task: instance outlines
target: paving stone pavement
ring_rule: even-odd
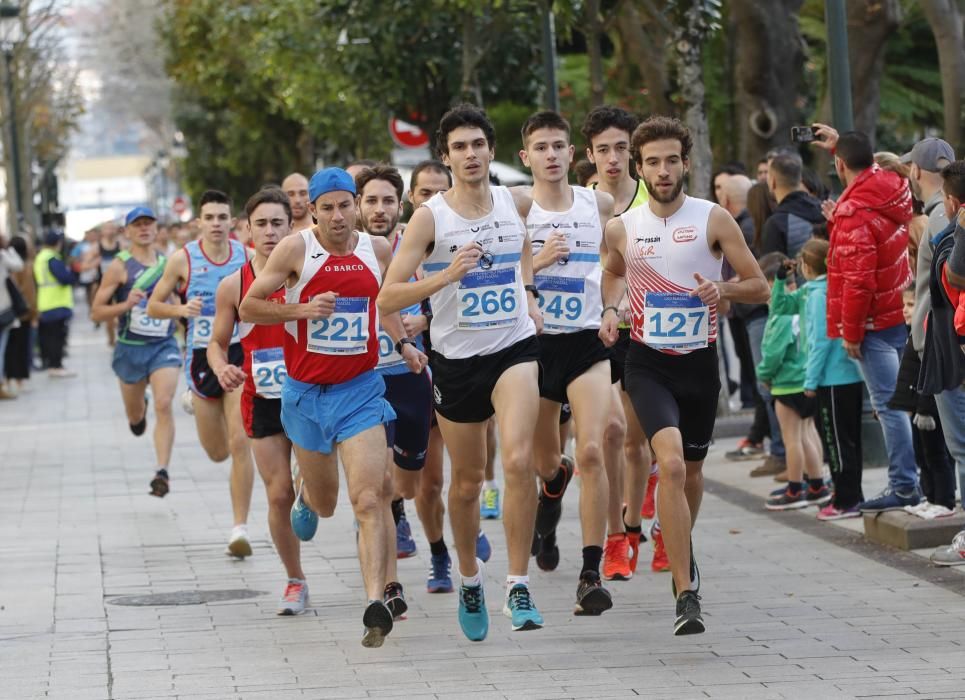
[[[942,586],[792,526],[814,516],[796,512],[781,520],[708,493],[695,534],[708,633],[674,638],[669,575],[642,570],[632,581],[611,583],[616,607],[600,618],[573,617],[572,609],[580,557],[576,487],[567,494],[561,527],[562,561],[557,573],[531,572],[533,593],[547,624],[544,630],[513,634],[498,609],[506,560],[500,523],[484,524],[496,550],[486,572],[492,627],[484,643],[465,641],[457,626],[455,596],[424,593],[428,549],[410,503],[409,510],[419,548],[418,557],[398,562],[411,609],[380,650],[367,650],[359,645],[363,596],[355,555],[351,513],[346,498],[303,551],[314,608],[296,619],[274,616],[284,577],[268,537],[264,491],[257,482],[250,525],[255,555],[240,563],[222,554],[231,523],[226,464],[210,464],[197,442],[191,418],[178,409],[171,495],[161,501],[147,496],[153,453],[147,440],[128,433],[103,336],[82,319],[74,323],[68,363],[82,376],[61,382],[37,375],[30,393],[0,405],[0,698],[130,699],[445,698],[726,698],[965,697],[965,578],[953,571]],[[260,593],[254,598],[182,606],[132,607],[111,604],[116,596],[245,588]],[[725,465],[721,455],[734,441],[720,442],[705,467],[708,478],[743,487],[745,466]],[[770,485],[759,481],[746,487],[761,493]]]

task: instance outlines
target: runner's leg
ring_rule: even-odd
[[[416,510],[427,539],[430,543],[442,540],[444,536],[444,523],[445,507],[442,497],[444,481],[443,465],[444,457],[444,445],[439,427],[435,425],[430,432],[429,445],[425,464],[422,471],[415,497]]]
[[[624,517],[625,526],[639,527],[642,521],[641,512],[650,473],[650,453],[645,433],[636,417],[628,395],[624,392],[620,392],[623,408],[628,417],[626,437],[623,447],[626,467],[625,486],[626,513]]]
[[[172,405],[178,382],[180,371],[179,367],[165,367],[154,371],[149,378],[152,391],[155,423],[153,436],[158,468],[165,468],[169,467],[175,433]]]
[[[665,427],[649,438],[658,463],[660,484],[657,494],[658,511],[664,544],[670,561],[672,575],[678,592],[690,589],[690,539],[692,526],[691,501],[695,500],[698,507],[700,502],[699,496],[694,499],[688,485],[691,481],[688,465],[684,461],[681,431],[674,427]],[[697,467],[693,484],[702,483]],[[692,463],[696,466],[702,463]]]
[[[227,425],[221,399],[209,399],[201,397],[192,391],[192,403],[198,438],[209,459],[218,463],[223,462],[231,456],[229,445]]]
[[[603,434],[606,426],[598,408],[611,400],[610,370],[609,361],[599,362],[569,384],[567,390],[574,421],[579,425],[576,437],[576,460],[580,470],[580,517],[584,547],[594,546],[602,548],[605,539],[609,492],[606,472],[603,462]]]
[[[292,530],[290,519],[290,512],[295,496],[291,478],[291,443],[282,432],[265,438],[251,439],[251,447],[259,473],[264,483],[268,502],[268,522],[272,540],[289,578],[305,580],[305,576],[301,566],[299,541]]]
[[[621,402],[622,393],[615,384],[611,389],[610,405],[607,422],[604,433],[604,463],[606,468],[609,489],[608,494],[607,521],[609,534],[624,533],[623,514],[623,488],[626,468],[625,443],[627,438],[628,424],[627,416],[634,415],[625,411]]]
[[[479,530],[479,499],[485,471],[487,443],[486,438],[486,422],[476,423],[457,423],[437,415],[440,431],[451,458],[451,479],[448,498],[451,529],[458,559],[458,567],[462,577],[471,578],[478,573],[476,561],[476,543]]]
[[[222,401],[227,429],[229,448],[232,460],[230,476],[230,489],[235,526],[246,524],[250,508],[254,477],[254,469],[249,440],[244,430],[241,408],[241,391],[224,394]]]
[[[147,385],[146,380],[131,384],[119,380],[119,383],[122,399],[129,424],[134,425],[142,421],[146,414],[147,408],[145,401],[145,393]]]

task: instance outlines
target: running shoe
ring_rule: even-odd
[[[635,574],[636,570],[641,542],[646,542],[646,536],[641,532],[627,532],[628,543],[631,552],[629,560],[629,565],[631,574]]]
[[[150,483],[150,490],[148,494],[162,499],[169,492],[169,478],[166,469],[159,469]]]
[[[908,513],[912,515],[917,515],[931,507],[932,504],[924,497],[918,504],[914,505],[908,505],[904,506],[903,510]]]
[[[867,500],[859,504],[859,510],[863,513],[873,513],[884,512],[894,510],[903,510],[905,506],[913,506],[918,504],[922,498],[916,487],[904,493],[903,493],[888,487],[877,496]]]
[[[771,476],[779,474],[786,469],[785,459],[772,455],[767,455],[763,463],[751,470],[750,475],[752,477]]]
[[[190,389],[186,389],[182,394],[180,398],[181,407],[188,415],[194,415],[193,398],[193,393]]]
[[[918,517],[928,520],[947,517],[954,515],[954,510],[938,504],[933,504],[929,507],[918,514]]]
[[[676,602],[676,618],[673,632],[677,636],[702,633],[706,630],[702,617],[700,606],[700,596],[693,590],[682,591]]]
[[[391,631],[393,627],[393,621],[392,614],[383,601],[371,601],[364,612],[363,619],[364,632],[362,638],[362,646],[368,648],[377,648],[382,646],[384,639]]]
[[[809,504],[806,498],[806,489],[802,488],[794,494],[789,488],[785,488],[780,494],[770,496],[765,502],[765,508],[774,511],[779,511],[795,509],[806,508]]]
[[[444,553],[437,555],[432,555],[427,583],[427,591],[430,593],[448,593],[453,591],[453,585],[451,575],[451,560],[448,553]]]
[[[725,458],[731,461],[741,461],[755,459],[759,458],[764,455],[764,450],[763,443],[755,443],[745,437],[738,444],[734,451],[725,452]]]
[[[812,489],[810,485],[806,488],[805,499],[808,506],[813,505],[822,506],[830,502],[832,498],[832,492],[828,485],[825,482],[819,489]]]
[[[298,539],[302,541],[308,541],[312,540],[316,533],[319,520],[318,515],[308,507],[303,498],[302,493],[305,484],[302,484],[299,489],[290,511],[290,521],[292,530]]]
[[[965,565],[965,530],[957,533],[954,537],[951,544],[947,546],[937,548],[930,556],[930,561],[935,564],[941,566],[956,566]]]
[[[651,471],[648,479],[644,502],[642,506],[641,513],[642,518],[650,520],[654,518],[656,513],[655,495],[659,479],[657,471]]]
[[[484,532],[481,529],[477,537],[476,548],[476,552],[479,559],[483,562],[488,562],[492,554],[492,548],[490,542]]]
[[[560,555],[558,547],[556,543],[556,537],[555,532],[546,538],[542,538],[538,533],[534,532],[534,538],[531,551],[535,555],[537,564],[540,569],[544,571],[553,571],[558,567]]]
[[[298,579],[288,579],[283,595],[279,603],[277,614],[281,616],[287,616],[300,615],[305,611],[309,600],[308,589],[306,581]]]
[[[698,594],[700,587],[700,573],[694,556],[692,540],[690,541],[690,565],[689,569],[690,579],[690,590]],[[677,591],[675,581],[671,577],[672,593],[675,599],[677,598]]]
[[[614,580],[625,581],[631,579],[633,574],[630,563],[630,558],[632,553],[628,535],[624,533],[615,533],[607,537],[604,548],[604,557],[603,576],[607,581]]]
[[[396,525],[397,541],[397,558],[402,559],[412,557],[416,552],[416,544],[412,535],[410,526],[405,515],[402,515]]]
[[[225,552],[227,555],[242,559],[252,555],[252,548],[249,539],[246,525],[238,525],[233,527],[229,541]]]
[[[586,571],[581,575],[577,590],[577,600],[574,615],[581,616],[597,616],[612,607],[612,596],[602,585],[599,574],[594,571]]]
[[[482,584],[475,586],[461,585],[458,598],[458,619],[461,629],[469,641],[483,641],[488,634],[489,618]]]
[[[651,526],[651,538],[654,544],[654,550],[651,565],[651,569],[655,572],[662,572],[670,570],[669,560],[664,545],[660,528],[658,522]]]
[[[482,493],[482,497],[480,511],[480,516],[484,519],[499,519],[501,515],[501,511],[500,492],[498,488],[485,488]]]
[[[405,619],[405,614],[408,608],[404,595],[403,586],[397,582],[390,582],[385,587],[383,595],[383,601],[391,613],[394,621]]]
[[[511,618],[513,631],[524,631],[538,629],[542,627],[544,621],[533,602],[527,585],[518,583],[509,588],[503,610],[504,615]]]
[[[839,509],[830,502],[827,505],[820,509],[817,515],[817,519],[823,521],[831,521],[843,519],[856,518],[860,517],[861,513],[856,505],[847,509]]]

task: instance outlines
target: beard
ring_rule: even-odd
[[[385,237],[392,233],[396,228],[399,221],[399,217],[387,217],[384,224],[380,222],[376,223],[369,218],[363,218],[361,222],[365,231],[370,234]],[[379,230],[373,227],[378,227]]]
[[[683,188],[684,183],[682,176],[675,184],[671,192],[668,196],[661,195],[657,189],[647,180],[643,177],[643,181],[650,198],[662,204],[668,204],[676,200]]]

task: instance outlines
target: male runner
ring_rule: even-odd
[[[529,594],[527,568],[535,514],[535,487],[533,475],[533,428],[538,412],[538,372],[539,344],[535,336],[541,319],[532,282],[532,253],[522,220],[528,212],[532,199],[489,184],[489,165],[494,157],[494,128],[482,109],[463,103],[442,116],[436,143],[453,175],[454,186],[443,194],[438,194],[414,212],[379,297],[383,312],[397,311],[430,297],[433,314],[430,330],[435,409],[452,462],[452,483],[449,490],[449,510],[462,578],[459,600],[459,624],[469,640],[483,640],[488,632],[488,615],[484,598],[481,562],[476,559],[480,494],[486,459],[486,422],[495,413],[499,426],[506,490],[505,526],[509,564],[508,589],[504,613],[511,617],[513,630],[536,629],[544,623]],[[426,278],[410,282],[421,262]]]
[[[638,422],[632,419],[632,406],[625,391],[624,363],[629,341],[629,323],[621,323],[621,336],[611,356],[612,404],[605,444],[605,459],[609,481],[608,526],[603,577],[608,580],[628,580],[636,570],[640,541],[647,541],[642,532],[641,509],[646,489],[651,501],[656,484],[656,473],[651,466],[649,449]],[[630,138],[639,121],[635,115],[618,107],[604,105],[596,108],[587,115],[581,130],[587,145],[586,156],[595,165],[599,176],[595,189],[610,194],[614,201],[614,213],[618,215],[647,202],[646,186],[631,176]],[[658,525],[654,526],[655,561],[662,548]],[[622,316],[626,314],[626,298],[619,305]]]
[[[146,314],[147,299],[162,274],[166,259],[155,251],[154,244],[157,233],[156,216],[147,207],[137,207],[127,213],[124,230],[131,247],[117,254],[105,270],[91,308],[91,317],[96,323],[120,318],[116,343],[113,354],[112,367],[119,380],[121,394],[131,431],[136,437],[145,433],[147,422],[147,400],[145,394],[149,383],[152,390],[155,417],[154,442],[157,464],[150,491],[153,496],[164,497],[170,488],[168,471],[175,431],[171,406],[178,380],[178,371],[181,365],[181,351],[174,337],[174,324],[169,320],[152,318]]]
[[[392,493],[385,456],[386,435],[384,426],[396,417],[384,397],[384,381],[374,370],[378,360],[378,318],[375,302],[383,272],[392,257],[388,241],[354,230],[356,207],[354,182],[345,170],[330,168],[315,173],[309,183],[310,208],[318,225],[280,241],[238,309],[243,322],[263,324],[285,323],[284,358],[288,373],[282,389],[282,423],[293,444],[312,509],[322,517],[332,516],[338,497],[338,456],[343,464],[350,498],[359,527],[359,557],[368,604],[363,616],[363,647],[380,647],[393,626],[393,614],[383,601],[388,546],[385,539],[392,530],[392,521],[387,522],[385,500]],[[427,357],[405,340],[406,334],[397,313],[381,318],[396,349],[412,371],[421,372]],[[285,304],[272,303],[268,298],[285,285]]]
[[[282,189],[288,197],[292,212],[292,225],[291,230],[296,233],[307,228],[311,228],[314,224],[308,204],[308,181],[302,173],[294,172],[287,176],[282,182]]]
[[[118,235],[118,225],[111,219],[99,225],[99,238],[96,245],[96,257],[99,263],[100,271],[99,279],[103,279],[108,267],[122,249],[122,242]],[[116,317],[106,318],[105,327],[109,346],[114,348],[116,341]]]
[[[185,372],[191,392],[193,412],[200,442],[211,461],[221,462],[231,456],[230,489],[234,522],[226,553],[239,558],[250,556],[252,552],[247,532],[247,521],[253,485],[253,466],[248,438],[245,434],[241,416],[240,393],[225,394],[216,375],[209,366],[206,351],[213,331],[215,312],[215,295],[219,282],[248,262],[244,245],[228,238],[231,222],[231,204],[225,193],[209,190],[202,194],[199,204],[201,238],[187,244],[169,259],[148,303],[148,315],[158,319],[187,319]],[[235,330],[228,352],[229,361],[238,366],[243,365],[243,353]],[[171,303],[167,300],[176,289],[183,296],[184,303]]]
[[[278,188],[268,187],[254,194],[245,205],[246,218],[255,253],[253,258],[222,281],[217,288],[214,327],[206,353],[208,364],[226,393],[241,387],[241,410],[245,432],[249,437],[256,464],[265,486],[268,503],[268,519],[271,536],[287,574],[287,582],[278,609],[278,615],[297,615],[303,613],[308,603],[308,586],[301,566],[299,541],[292,530],[288,515],[295,499],[291,476],[291,442],[285,434],[281,422],[281,391],[286,375],[283,353],[284,327],[279,325],[259,325],[238,322],[238,306],[278,243],[291,232],[292,214],[287,195]],[[228,360],[232,334],[236,322],[244,355],[243,367],[239,367]],[[285,303],[285,292],[280,288],[268,298],[275,304]]]
[[[631,144],[638,172],[649,193],[648,205],[632,209],[607,223],[605,235],[608,252],[603,275],[603,318],[599,336],[610,347],[619,339],[617,305],[627,287],[630,301],[632,342],[626,360],[626,385],[636,414],[656,456],[660,474],[657,504],[672,574],[677,616],[673,630],[676,635],[704,632],[698,593],[700,581],[690,535],[703,493],[702,467],[712,436],[720,385],[716,347],[716,308],[721,300],[761,304],[769,295],[769,288],[733,217],[716,204],[684,195],[683,188],[692,141],[688,128],[675,119],[654,116],[641,123],[632,135]],[[723,258],[736,270],[739,282],[719,282]]]
[[[562,510],[562,497],[574,472],[571,463],[561,463],[560,422],[561,404],[568,403],[576,425],[576,460],[581,471],[580,516],[583,539],[583,562],[577,590],[576,615],[598,615],[612,606],[610,593],[601,585],[600,572],[607,518],[608,486],[602,447],[608,414],[598,409],[611,401],[610,352],[599,339],[600,316],[602,309],[600,251],[604,223],[612,216],[613,199],[610,195],[567,184],[567,177],[574,153],[568,122],[555,112],[547,111],[531,115],[522,127],[523,147],[520,157],[533,174],[532,205],[525,223],[535,252],[533,266],[545,323],[540,337],[542,376],[540,407],[535,439],[536,467],[543,481],[536,518],[536,534],[542,538],[555,537]]]

